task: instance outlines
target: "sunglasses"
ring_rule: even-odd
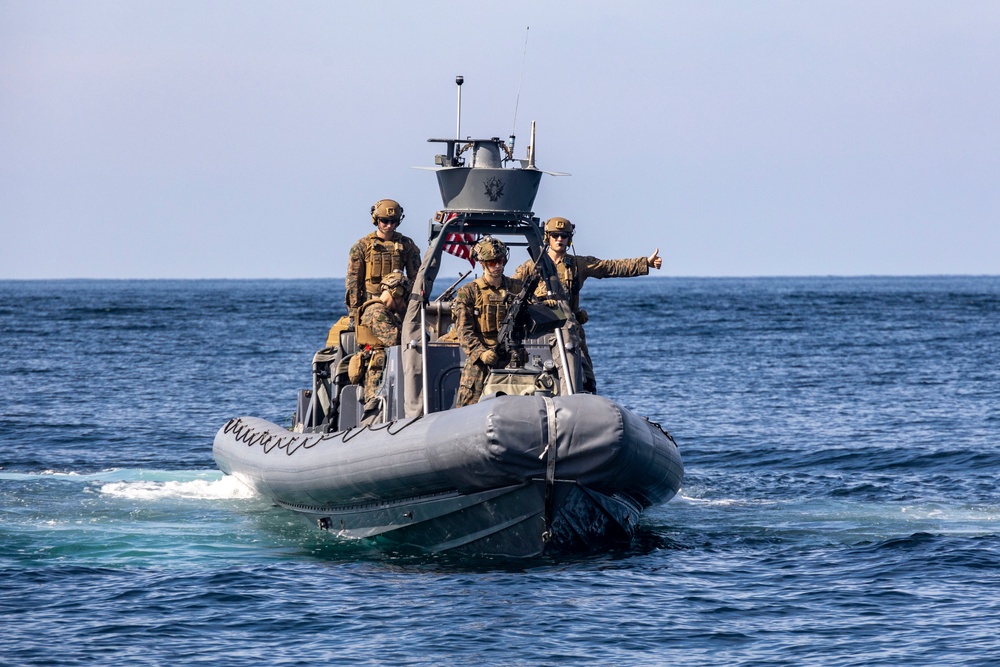
[[[571,234],[561,233],[549,233],[549,236],[554,238],[561,239],[571,238]]]
[[[377,221],[380,224],[395,226],[400,224],[400,220],[398,219],[382,218],[378,218]]]

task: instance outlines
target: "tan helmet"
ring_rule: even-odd
[[[544,231],[547,237],[548,234],[554,232],[565,233],[572,237],[575,230],[575,225],[565,218],[561,217],[554,217],[547,220],[544,225]]]
[[[381,290],[385,291],[388,290],[393,298],[403,298],[408,294],[410,287],[410,281],[406,278],[402,272],[397,270],[389,273],[384,276],[380,285]]]
[[[376,202],[371,208],[372,223],[377,225],[379,219],[386,219],[401,222],[404,217],[402,206],[394,200],[390,199],[383,199]]]
[[[509,249],[504,243],[496,239],[491,236],[487,235],[480,240],[474,247],[472,251],[472,258],[477,261],[487,261],[499,259],[506,263],[509,257]]]

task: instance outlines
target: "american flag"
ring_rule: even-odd
[[[471,251],[473,246],[478,240],[477,235],[466,233],[450,233],[446,236],[445,243],[443,248],[445,252],[469,260],[471,265],[475,267],[475,261],[471,256]]]

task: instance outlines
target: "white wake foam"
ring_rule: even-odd
[[[227,475],[217,480],[203,480],[155,482],[151,481],[113,482],[102,485],[99,493],[117,497],[140,500],[157,500],[169,498],[202,499],[243,499],[256,497],[254,491],[234,477]]]

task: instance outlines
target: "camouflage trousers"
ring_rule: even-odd
[[[364,385],[364,400],[369,401],[376,395],[377,391],[381,388],[386,360],[386,355],[384,350],[375,350],[371,354],[365,374]]]
[[[456,398],[456,407],[461,407],[478,402],[481,396],[491,368],[481,361],[467,358],[460,379],[459,387]],[[500,357],[493,367],[498,368],[506,367],[510,360],[510,353]]]

